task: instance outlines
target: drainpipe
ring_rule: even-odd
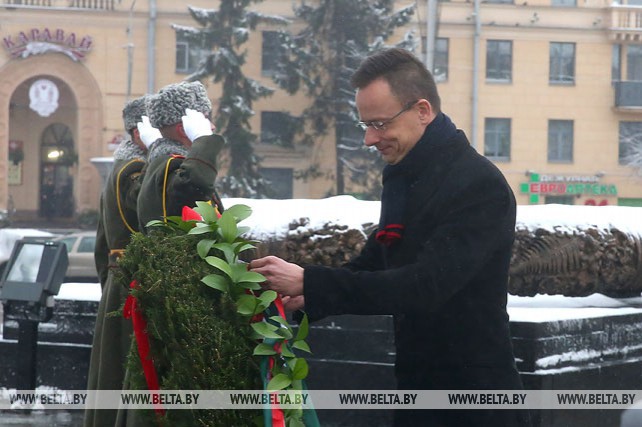
[[[155,92],[155,36],[157,9],[156,0],[150,0],[149,5],[148,37],[147,48],[148,48],[147,57],[147,93],[151,94]]]
[[[127,31],[127,46],[126,44],[127,52],[127,83],[126,100],[129,101],[131,96],[132,81],[133,67],[133,63],[134,45],[132,41],[133,31],[133,16],[136,0],[134,0],[130,8],[129,13]]]
[[[477,122],[478,110],[478,81],[480,41],[481,28],[480,11],[480,0],[474,0],[474,7],[473,18],[475,26],[474,28],[473,51],[472,85],[471,134],[471,144],[473,148],[477,148],[478,134],[478,126]]]
[[[437,32],[437,0],[427,0],[426,32],[426,68],[432,73],[434,70],[434,56]]]

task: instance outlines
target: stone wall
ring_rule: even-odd
[[[510,271],[509,292],[514,295],[527,296],[538,294],[558,294],[568,296],[586,296],[597,292],[612,297],[626,297],[639,296],[642,292],[642,242],[640,237],[625,233],[614,228],[609,230],[587,229],[552,231],[541,228],[517,229]],[[357,254],[365,243],[366,235],[374,229],[375,224],[365,228],[365,232],[343,225],[327,224],[322,227],[310,228],[307,220],[303,218],[290,223],[290,231],[281,239],[264,239],[257,252],[257,256],[272,254],[301,265],[318,264],[329,266],[339,266]]]

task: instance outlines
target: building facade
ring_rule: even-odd
[[[610,3],[606,0],[513,0],[428,2],[420,2],[413,22],[397,32],[414,31],[422,43],[417,49],[431,66],[437,79],[444,111],[468,134],[472,144],[499,166],[515,191],[519,204],[549,203],[642,205],[642,180],[639,169],[628,165],[627,153],[642,140],[642,5]],[[165,0],[138,2],[108,0],[0,0],[0,138],[8,147],[0,150],[0,209],[15,211],[15,215],[36,218],[74,218],[97,209],[101,183],[101,159],[109,157],[123,134],[121,112],[124,102],[185,78],[197,64],[203,51],[180,38],[171,24],[197,26],[187,11],[187,3]],[[286,112],[297,116],[307,104],[304,95],[290,96],[278,90],[271,97],[255,102],[252,128],[260,137],[255,148],[262,161],[263,174],[277,186],[279,197],[318,198],[335,193],[336,154],[333,133],[316,141],[312,147],[286,148],[273,142],[284,136]],[[246,74],[274,88],[269,76],[275,28],[258,27],[247,44]],[[267,0],[254,6],[256,10],[293,19],[292,0]],[[318,178],[303,180],[294,177],[312,164],[319,165]],[[204,81],[215,106],[221,90],[214,83]],[[206,8],[217,7],[215,0],[193,0],[188,5]]]
[[[514,0],[489,0],[481,3],[456,0],[438,3],[436,17],[438,28],[432,57],[445,111],[468,133],[474,146],[499,166],[514,190],[519,204],[557,203],[599,205],[642,205],[642,181],[639,168],[629,166],[627,155],[634,145],[642,146],[642,37],[642,6],[599,0]]]

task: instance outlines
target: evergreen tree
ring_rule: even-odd
[[[246,76],[242,69],[246,61],[247,52],[242,46],[247,42],[250,33],[261,23],[283,25],[289,22],[284,17],[267,15],[248,10],[249,5],[263,0],[221,0],[219,10],[188,7],[190,13],[200,28],[176,25],[172,26],[181,36],[204,49],[208,53],[201,61],[196,71],[185,79],[189,81],[201,80],[211,75],[213,83],[220,83],[222,93],[218,109],[215,113],[215,127],[227,140],[229,152],[229,169],[227,175],[219,180],[218,186],[224,196],[258,198],[270,196],[269,189],[259,173],[259,162],[252,145],[256,140],[256,135],[251,132],[249,121],[254,113],[252,107],[253,101],[271,95],[273,90]]]
[[[320,0],[311,4],[303,0],[295,10],[295,16],[307,25],[295,35],[282,31],[280,35],[282,51],[278,71],[274,76],[275,81],[290,94],[303,90],[310,98],[312,103],[302,114],[301,119],[303,132],[299,134],[302,142],[310,144],[315,138],[333,131],[336,138],[337,167],[336,172],[337,194],[343,194],[346,189],[346,177],[367,189],[362,195],[366,198],[379,198],[381,189],[380,176],[382,161],[376,151],[369,150],[363,144],[363,132],[355,126],[358,118],[354,101],[354,91],[350,84],[350,77],[364,58],[373,51],[384,47],[384,43],[391,37],[395,29],[408,23],[414,11],[414,5],[393,12],[394,0]],[[411,50],[414,46],[412,33],[407,33],[403,41],[397,45]],[[299,177],[318,174],[317,165],[313,166]]]

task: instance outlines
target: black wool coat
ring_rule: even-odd
[[[515,228],[516,204],[513,193],[500,171],[488,160],[473,149],[462,131],[458,130],[448,141],[429,141],[425,133],[420,142],[407,154],[411,178],[403,211],[405,230],[402,240],[388,247],[376,241],[373,231],[360,255],[340,269],[315,266],[304,268],[305,309],[311,320],[331,315],[348,314],[390,314],[394,316],[396,355],[396,373],[399,389],[518,389],[522,387],[514,362],[506,309],[508,273]],[[511,421],[500,421],[505,417],[514,417],[508,412],[495,411],[500,419],[492,421],[471,420],[471,425],[513,425]],[[425,414],[413,418],[413,411],[399,411],[405,418],[396,425],[428,419]],[[470,425],[464,421],[447,421],[459,411],[445,411],[446,418],[435,423],[441,425]],[[472,410],[463,416],[474,415]]]

